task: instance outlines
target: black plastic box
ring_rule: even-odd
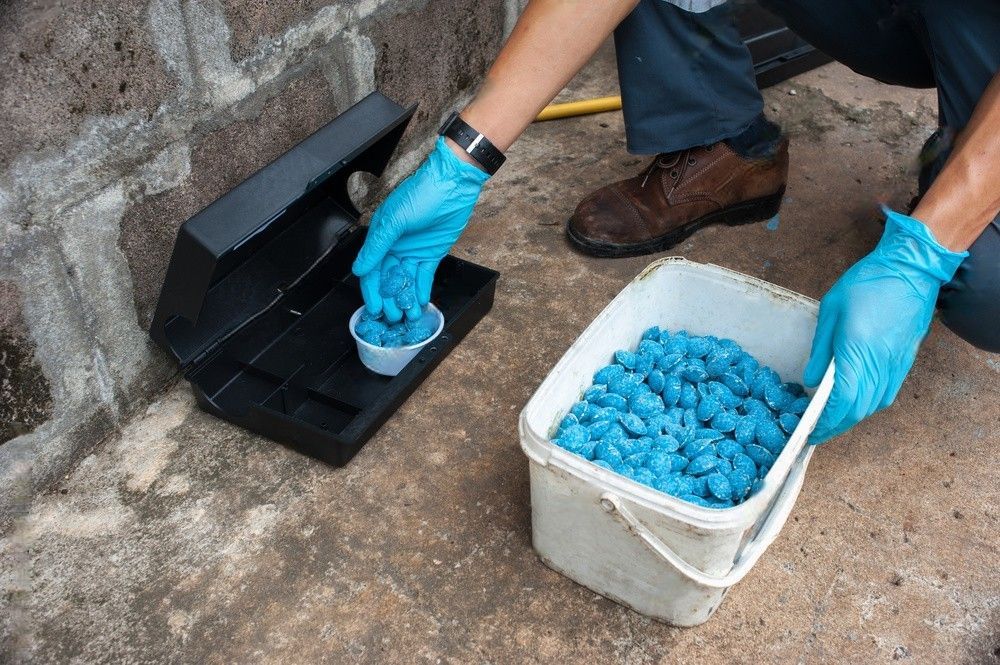
[[[440,265],[431,298],[445,316],[444,331],[394,378],[375,374],[361,364],[347,322],[362,303],[359,286],[349,269],[364,239],[365,229],[356,224],[359,214],[348,196],[348,177],[357,170],[381,175],[414,109],[402,107],[378,93],[373,93],[184,223],[179,231],[151,328],[152,339],[177,358],[203,410],[337,466],[346,463],[492,306],[498,272],[449,256]]]
[[[780,18],[764,9],[753,0],[730,0],[736,23],[740,33],[752,56],[757,84],[762,89],[831,61],[829,56],[813,47],[789,29]]]

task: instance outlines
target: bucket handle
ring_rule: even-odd
[[[665,560],[680,573],[695,583],[712,588],[727,588],[739,582],[753,567],[770,544],[774,541],[789,515],[804,479],[805,466],[799,465],[788,477],[782,492],[778,496],[758,534],[744,549],[727,575],[711,575],[688,563],[652,532],[626,507],[620,497],[611,492],[604,492],[600,497],[600,506],[620,522],[656,554]]]

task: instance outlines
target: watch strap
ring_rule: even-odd
[[[460,117],[458,113],[453,111],[439,130],[439,134],[454,141],[459,146],[470,156],[478,162],[489,175],[494,175],[506,159],[505,155],[490,142],[484,135],[473,128]]]

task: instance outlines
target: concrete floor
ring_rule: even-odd
[[[936,323],[895,406],[816,451],[795,511],[776,542],[706,625],[686,630],[658,624],[590,592],[541,565],[531,548],[527,464],[518,447],[516,417],[533,390],[581,330],[652,257],[609,261],[575,255],[563,241],[562,225],[580,198],[604,182],[636,172],[646,160],[625,153],[620,113],[535,125],[511,152],[510,163],[488,187],[473,225],[455,249],[458,254],[502,271],[495,308],[345,469],[330,468],[198,412],[185,384],[174,387],[116,440],[98,447],[52,493],[38,498],[3,542],[3,575],[13,590],[2,613],[7,653],[40,661],[171,662],[519,662],[528,661],[611,662],[997,662],[1000,651],[1000,578],[998,574],[998,484],[995,464],[1000,416],[1000,357],[976,351]],[[769,111],[792,135],[792,172],[779,227],[713,228],[698,234],[673,252],[698,261],[719,263],[815,297],[878,239],[877,201],[901,205],[913,194],[916,150],[935,124],[932,92],[889,89],[832,64],[765,92]],[[606,51],[571,85],[571,97],[615,93],[614,64]]]

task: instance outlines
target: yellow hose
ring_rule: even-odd
[[[610,96],[566,103],[552,104],[544,108],[535,119],[536,122],[618,110],[622,108],[622,101],[620,96]]]

